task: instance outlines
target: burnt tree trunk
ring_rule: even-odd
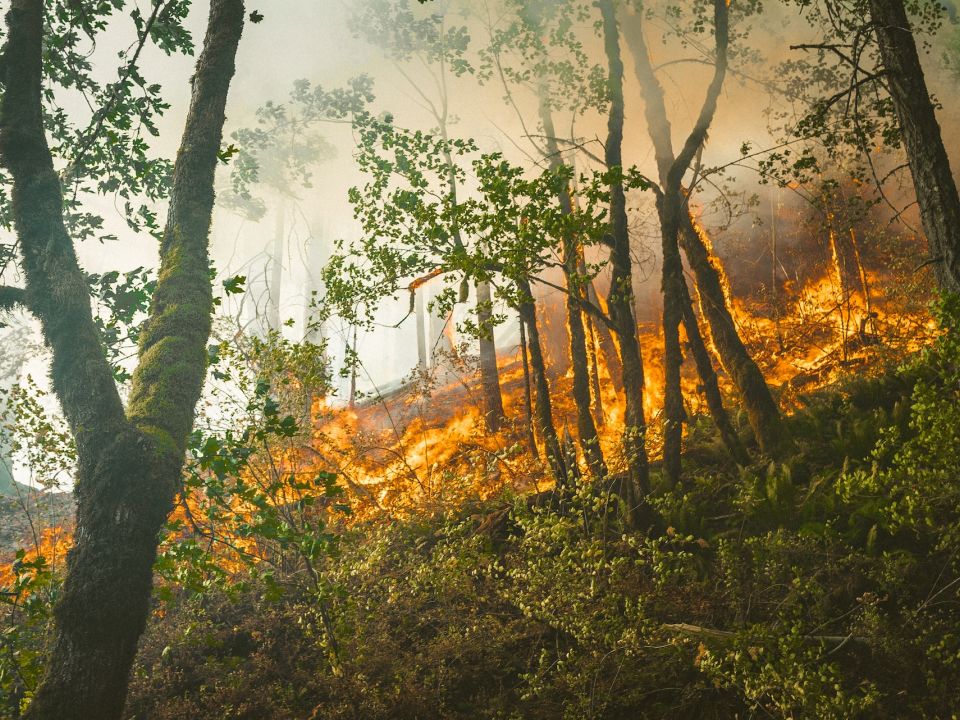
[[[479,347],[481,380],[485,419],[488,429],[492,432],[498,432],[502,426],[505,417],[497,365],[496,348],[493,337],[493,324],[490,285],[486,280],[476,282],[478,325],[480,330]]]
[[[743,343],[727,303],[719,271],[713,264],[710,252],[689,215],[685,213],[682,218],[681,245],[695,275],[701,311],[707,322],[711,339],[723,369],[729,374],[739,394],[749,422],[761,450],[765,453],[776,456],[786,452],[790,444],[783,429],[781,414],[762,373]]]
[[[609,328],[604,322],[594,322],[593,326],[596,333],[599,350],[614,388],[618,394],[623,392],[622,370],[616,346]],[[592,281],[586,286],[588,303],[601,309],[600,297],[595,288]]]
[[[632,266],[625,193],[622,183],[615,181],[610,185],[611,253],[611,287],[607,302],[612,326],[619,342],[625,401],[625,425],[623,445],[633,497],[625,498],[630,511],[629,521],[636,525],[648,522],[654,518],[645,499],[649,493],[649,467],[646,449],[646,422],[643,405],[644,368],[633,310]],[[622,167],[622,150],[624,119],[623,66],[615,8],[612,0],[598,0],[597,4],[601,12],[604,46],[608,67],[607,83],[610,106],[607,125],[608,132],[605,148],[605,162],[609,171],[615,172]]]
[[[579,251],[576,238],[568,233],[562,240],[562,258],[567,287],[565,299],[569,342],[569,353],[573,371],[573,393],[577,414],[577,427],[580,446],[592,474],[597,478],[602,478],[607,472],[592,411],[588,356],[586,346],[586,335],[581,307],[584,293],[579,277]],[[546,88],[541,84],[539,95],[539,111],[544,130],[548,161],[552,169],[558,169],[562,163]],[[572,199],[569,192],[564,190],[559,193],[558,200],[562,214],[567,217],[573,213]]]
[[[168,218],[160,249],[161,265],[150,315],[140,339],[139,363],[133,379],[128,407],[125,412],[92,317],[88,287],[63,220],[63,198],[44,132],[41,112],[44,0],[14,0],[7,15],[8,35],[3,57],[5,87],[0,124],[0,156],[11,177],[14,222],[20,246],[27,308],[38,318],[52,354],[52,383],[76,442],[78,461],[75,489],[77,504],[75,544],[68,557],[67,576],[57,607],[55,639],[47,670],[24,717],[30,720],[113,720],[122,716],[131,665],[147,618],[158,533],[171,509],[206,368],[206,349],[213,307],[207,247],[214,196],[213,182],[222,135],[225,105],[244,19],[243,0],[212,0],[208,28],[195,76],[192,99],[173,175]]]
[[[902,138],[912,175],[924,230],[928,240],[932,264],[940,287],[945,291],[960,292],[960,198],[943,142],[940,128],[926,83],[916,44],[902,0],[870,0],[870,10],[884,68],[886,82],[897,113]]]
[[[601,333],[596,318],[589,313],[580,309],[587,333],[586,340],[587,359],[589,364],[589,374],[592,397],[592,410],[595,422],[598,427],[602,427],[605,422],[600,375],[600,366],[598,340]],[[582,297],[591,305],[599,309],[596,293],[593,289],[592,280],[587,279]],[[577,255],[577,269],[580,276],[586,279],[588,271],[583,246],[579,245]],[[609,328],[604,324],[602,329],[613,346]],[[615,368],[619,368],[619,362],[614,356],[613,360]],[[610,370],[611,382],[613,379],[613,370]]]
[[[556,431],[552,413],[549,385],[544,361],[532,292],[528,281],[523,280],[517,283],[520,296],[519,313],[526,326],[531,369],[534,380],[535,390],[534,410],[536,418],[537,429],[544,446],[549,467],[558,485],[562,486],[567,481],[567,476],[562,449]]]

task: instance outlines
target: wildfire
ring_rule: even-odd
[[[334,474],[346,488],[354,519],[363,520],[445,510],[478,496],[487,497],[511,487],[516,493],[545,489],[549,484],[542,447],[531,447],[524,371],[517,348],[500,348],[499,371],[507,423],[498,433],[489,432],[483,416],[478,374],[465,348],[457,348],[453,325],[448,321],[443,334],[453,351],[429,370],[420,367],[401,389],[350,408],[336,406],[323,399],[314,399],[312,432],[306,446],[277,452],[249,471],[253,483],[257,472],[295,477],[321,471]],[[929,343],[936,327],[921,303],[906,304],[897,295],[902,279],[884,263],[863,258],[856,230],[830,227],[821,240],[818,271],[781,278],[774,294],[735,292],[736,283],[722,273],[723,267],[715,260],[740,335],[788,410],[798,391],[820,386],[853,369],[860,373],[885,359],[900,357]],[[570,365],[566,358],[565,308],[555,295],[539,305],[539,324],[548,367],[554,423],[560,438],[575,438],[577,426]],[[623,401],[596,333],[587,315],[592,407],[604,456],[612,473],[623,469],[620,445],[624,428]],[[240,572],[250,558],[266,558],[269,551],[253,535],[216,526],[202,493],[185,496],[172,520],[202,539],[219,534],[218,558],[224,571]],[[645,374],[644,407],[648,424],[647,447],[653,460],[660,452],[659,414],[664,400],[663,342],[660,322],[646,321],[638,325]],[[60,528],[47,528],[27,557],[45,556],[52,565],[62,564],[71,534]],[[707,412],[691,357],[682,365],[682,387],[688,416]],[[274,492],[268,499],[275,507],[298,508],[306,490],[286,488]],[[238,517],[252,517],[259,507],[237,497],[229,510]],[[0,586],[13,582],[12,564],[0,565]],[[732,406],[733,387],[721,371],[720,384]],[[709,247],[707,234],[696,224],[703,242]]]

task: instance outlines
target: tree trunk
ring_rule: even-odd
[[[518,290],[522,298],[519,307],[520,316],[526,325],[530,362],[536,390],[534,405],[537,428],[541,439],[544,444],[546,457],[555,480],[560,487],[567,481],[567,475],[562,450],[556,431],[553,418],[549,387],[541,345],[532,293],[528,280],[518,281]]]
[[[479,343],[481,380],[485,421],[490,432],[499,432],[505,418],[500,385],[495,343],[493,336],[493,322],[490,287],[489,282],[480,281],[476,282],[478,325],[481,333]]]
[[[682,198],[677,193],[669,193],[658,200],[662,238],[663,267],[662,273],[664,353],[664,364],[663,461],[664,475],[671,484],[675,485],[680,481],[683,425],[685,419],[681,383],[682,354],[679,337],[679,326],[683,316],[684,290],[685,285],[681,259],[677,242],[679,216],[682,211]]]
[[[787,451],[790,445],[782,427],[781,415],[762,373],[743,344],[726,301],[719,270],[713,265],[710,253],[688,213],[684,213],[682,219],[681,244],[695,276],[701,311],[707,321],[711,339],[722,367],[730,376],[740,396],[750,424],[761,450],[765,453],[777,456]]]
[[[419,287],[414,290],[415,294],[415,307],[416,335],[418,362],[418,368],[422,371],[426,370],[428,362],[428,350],[427,345],[424,291],[422,287]]]
[[[582,314],[587,332],[586,344],[589,368],[589,375],[591,395],[591,409],[596,427],[601,427],[605,424],[601,383],[599,371],[599,361],[597,349],[596,324],[590,316]]]
[[[762,374],[743,344],[728,306],[722,283],[722,273],[708,249],[708,244],[700,235],[685,200],[679,219],[679,242],[694,273],[700,304],[720,363],[733,380],[761,449],[774,454],[789,444],[783,433],[780,414]],[[724,0],[715,0],[715,34],[717,45],[717,66],[698,120],[683,146],[680,157],[674,155],[671,126],[666,111],[663,90],[654,72],[643,34],[642,14],[633,14],[637,26],[633,32],[627,34],[635,64],[635,71],[643,92],[648,132],[653,143],[663,192],[685,195],[681,180],[691,161],[702,145],[713,116],[726,71],[726,59],[728,36],[728,9]]]
[[[281,329],[280,312],[280,295],[282,290],[283,272],[283,258],[285,246],[285,218],[286,204],[285,199],[281,198],[276,211],[275,232],[272,254],[269,261],[268,292],[266,315],[266,331],[277,331]]]
[[[947,291],[960,292],[960,198],[943,142],[933,103],[930,98],[916,44],[902,0],[870,0],[871,16],[876,33],[887,84],[898,116],[901,133],[912,174],[924,230],[929,244],[931,259],[940,288]]]
[[[598,340],[600,332],[596,318],[581,309],[581,313],[586,331],[586,346],[592,402],[591,408],[596,426],[601,428],[605,423],[599,366],[599,353]],[[581,277],[587,277],[587,269],[584,251],[582,245],[578,247],[577,260],[577,270]],[[584,298],[594,306],[599,308],[596,293],[593,288],[592,280],[586,280]],[[609,328],[604,325],[602,329],[612,345]],[[614,367],[619,370],[619,362],[614,356]],[[613,383],[613,370],[610,374]]]
[[[696,364],[707,405],[722,440],[736,462],[742,465],[749,463],[750,459],[733,426],[724,405],[718,382],[718,378],[702,336],[687,285],[684,280],[683,285],[683,320],[689,345]]]
[[[532,404],[532,390],[527,338],[524,319],[520,317],[519,327],[521,352],[524,382],[524,403],[526,426],[526,435],[529,449],[534,458],[539,458],[539,451],[536,442]]]
[[[611,250],[611,283],[608,305],[611,322],[619,341],[625,399],[625,425],[623,445],[633,497],[625,499],[629,509],[629,521],[635,525],[647,523],[653,518],[645,499],[649,493],[649,467],[645,444],[646,424],[643,405],[644,369],[633,311],[632,267],[625,194],[622,183],[614,181],[610,186]],[[613,0],[597,0],[602,16],[605,52],[608,63],[608,91],[610,103],[605,158],[607,168],[612,171],[622,168],[622,148],[624,119],[623,68],[619,44],[619,33]]]
[[[63,200],[42,124],[41,90],[44,0],[13,0],[7,19],[9,32],[3,58],[6,79],[0,126],[0,155],[13,180],[13,215],[22,255],[28,308],[37,316],[53,355],[52,382],[77,444],[77,519],[74,546],[68,557],[67,575],[56,611],[56,636],[47,670],[25,715],[28,720],[114,720],[122,716],[130,668],[147,618],[158,534],[172,505],[206,368],[206,350],[213,308],[207,249],[213,202],[213,183],[221,140],[225,105],[244,19],[243,0],[212,0],[208,29],[194,80],[192,101],[174,170],[168,219],[160,249],[161,265],[151,313],[140,339],[139,364],[132,382],[128,411],[124,411],[92,317],[88,288],[63,221]]]
[[[562,239],[562,258],[567,287],[567,293],[565,298],[569,344],[569,355],[573,371],[573,396],[577,413],[577,427],[580,446],[592,474],[597,478],[602,478],[607,472],[592,412],[588,358],[586,347],[586,337],[580,300],[584,297],[583,289],[577,280],[579,273],[579,250],[576,237],[568,235]],[[547,159],[551,168],[555,170],[563,165],[556,136],[547,88],[541,83],[539,87],[539,115],[544,128]],[[562,215],[569,216],[573,213],[572,199],[568,190],[559,193],[558,200]]]
[[[620,395],[623,391],[622,369],[616,346],[609,328],[605,323],[599,323],[593,322],[596,333],[598,346],[614,389]],[[593,282],[589,282],[587,286],[587,301],[597,307],[602,309],[602,304]]]

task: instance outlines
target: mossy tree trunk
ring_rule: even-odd
[[[213,182],[222,135],[225,105],[244,19],[243,0],[212,0],[204,48],[197,65],[190,108],[173,176],[169,214],[160,249],[161,265],[150,316],[141,337],[138,366],[133,379],[128,407],[125,411],[93,319],[88,287],[63,220],[61,189],[44,133],[41,110],[44,0],[13,0],[7,16],[8,36],[4,51],[5,91],[0,118],[0,156],[11,177],[13,212],[25,282],[24,305],[37,317],[52,354],[52,384],[76,441],[78,460],[76,479],[77,517],[74,545],[68,557],[67,578],[56,609],[56,635],[48,668],[25,715],[28,720],[111,720],[121,717],[131,664],[147,618],[158,534],[171,509],[204,376],[213,302],[209,275],[208,236],[214,199]]]

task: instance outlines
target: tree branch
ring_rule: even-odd
[[[664,624],[664,628],[684,635],[697,635],[725,640],[733,640],[737,634],[731,631],[726,631],[685,623],[674,623],[672,624]],[[825,635],[803,635],[803,639],[813,641],[837,644],[838,649],[849,642],[864,643],[869,643],[870,639],[866,637],[850,635],[841,636]]]
[[[160,267],[151,313],[140,338],[139,364],[132,379],[128,415],[135,426],[151,435],[179,470],[204,380],[213,306],[209,254],[209,236],[214,200],[214,180],[223,133],[227,95],[235,70],[235,58],[244,22],[244,0],[212,0],[203,50],[197,62],[191,101],[180,146],[174,167],[168,214],[160,249]]]
[[[718,99],[725,79],[728,62],[729,24],[729,9],[726,0],[714,0],[714,12],[716,55],[716,62],[714,76],[709,86],[698,118],[683,147],[677,156],[668,174],[666,191],[679,188],[684,174],[693,158],[704,142],[716,111]]]
[[[52,351],[52,379],[54,388],[77,443],[81,459],[93,448],[108,446],[126,423],[120,398],[93,319],[88,283],[78,264],[74,246],[64,224],[62,191],[45,135],[42,104],[42,65],[44,0],[13,0],[6,17],[8,34],[4,49],[5,91],[0,112],[0,159],[12,178],[12,213],[21,251],[26,301],[41,323],[43,334]]]

